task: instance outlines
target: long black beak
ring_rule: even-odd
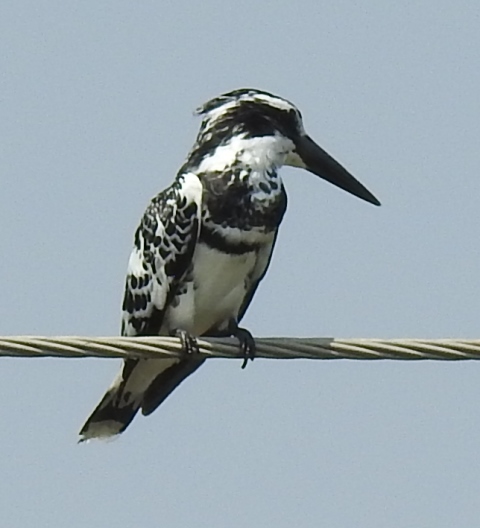
[[[296,149],[307,170],[338,187],[372,204],[379,206],[381,202],[371,193],[342,166],[308,136],[304,135],[296,143]]]

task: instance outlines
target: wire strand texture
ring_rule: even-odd
[[[347,339],[325,338],[279,338],[256,338],[257,348],[256,357],[271,359],[300,359],[407,360],[480,360],[480,340],[454,339]],[[84,337],[66,336],[56,337],[34,336],[0,337],[0,356],[15,357],[42,357],[75,358],[95,357],[100,358],[125,358],[130,357],[153,358],[174,358],[184,356],[179,339],[171,337]],[[238,343],[234,338],[198,338],[199,352],[206,357],[229,358],[241,358]]]

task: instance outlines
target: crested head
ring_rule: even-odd
[[[275,169],[283,165],[287,156],[295,149],[294,140],[305,133],[303,127],[301,115],[297,107],[287,100],[267,92],[254,89],[238,89],[213,98],[197,109],[196,113],[202,116],[202,121],[195,145],[190,153],[187,165],[191,167],[197,167],[205,161],[211,169],[213,163],[217,168],[239,161],[239,155],[250,161],[255,161],[266,170]]]
[[[202,115],[202,122],[196,141],[181,171],[218,172],[236,165],[255,172],[275,173],[283,164],[305,169],[360,198],[376,205],[380,204],[374,196],[343,167],[312,140],[305,132],[301,114],[297,107],[288,100],[264,91],[248,88],[244,88],[225,93],[210,100],[197,109],[197,114]]]
[[[245,137],[259,137],[278,133],[288,137],[300,135],[304,133],[301,114],[297,107],[288,100],[264,91],[249,89],[240,89],[229,92],[212,99],[197,109],[196,113],[203,116],[201,129],[214,129],[235,135],[241,134]]]

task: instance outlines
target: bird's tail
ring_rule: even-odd
[[[125,361],[122,369],[97,406],[87,420],[80,431],[81,441],[88,440],[94,438],[107,438],[119,434],[125,430],[131,422],[141,405],[143,393],[146,389],[139,381],[138,376],[132,376],[137,369],[141,369],[141,360],[132,360],[130,359]]]
[[[171,359],[152,360],[140,359],[129,359],[124,362],[123,368],[83,426],[80,432],[81,437],[80,442],[96,438],[106,439],[123,432],[131,422],[141,407],[144,415],[150,414],[187,376],[193,372],[203,363],[204,359],[189,359],[185,360]]]

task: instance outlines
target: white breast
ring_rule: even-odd
[[[205,332],[213,326],[226,325],[231,317],[236,318],[245,296],[247,290],[251,284],[251,275],[257,261],[257,252],[251,252],[240,255],[230,255],[218,251],[200,243],[195,250],[193,262],[194,296],[194,320],[195,334],[199,335]]]
[[[251,277],[258,258],[257,252],[254,251],[240,255],[230,255],[211,248],[203,243],[198,243],[193,258],[193,280],[186,283],[183,293],[177,296],[166,311],[162,333],[169,333],[174,329],[183,329],[194,335],[202,335],[214,326],[218,331],[226,328],[231,318],[237,318],[241,306],[252,281]]]

